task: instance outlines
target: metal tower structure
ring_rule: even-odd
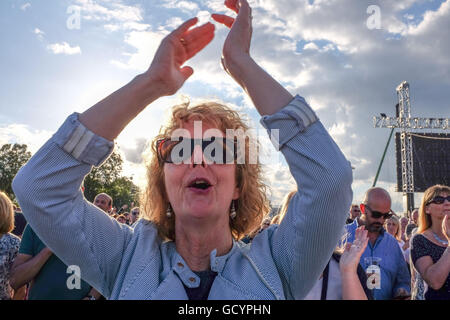
[[[411,109],[409,83],[404,80],[396,89],[398,100],[398,116],[394,118],[383,115],[380,117],[374,117],[374,124],[375,128],[390,128],[394,130],[396,128],[400,129],[401,158],[402,186],[402,190],[403,194],[406,199],[407,211],[412,212],[414,208],[414,176],[413,159],[412,144],[411,129],[436,129],[449,130],[450,119],[438,118],[411,118]],[[390,141],[393,131],[391,131]]]

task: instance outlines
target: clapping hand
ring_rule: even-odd
[[[448,214],[446,214],[442,222],[442,231],[444,235],[447,239],[447,241],[450,241],[450,218]]]
[[[214,39],[214,32],[215,26],[211,23],[207,23],[201,26],[190,29],[198,22],[198,18],[194,18],[185,22],[178,28],[163,39],[157,51],[150,67],[144,75],[158,85],[162,95],[171,95],[175,94],[189,77],[193,74],[194,70],[188,66],[183,66],[185,62],[193,57]]]
[[[233,73],[237,71],[234,66],[237,61],[250,57],[250,47],[252,35],[252,12],[247,0],[225,0],[225,6],[237,13],[237,17],[235,19],[226,15],[220,14],[212,14],[212,18],[216,21],[226,26],[231,29],[224,44],[223,51],[222,64],[228,73],[233,76]]]
[[[355,234],[355,239],[353,243],[347,243],[344,252],[341,256],[340,261],[340,268],[341,272],[354,272],[356,273],[359,262],[362,254],[366,248],[368,243],[368,231],[362,226],[357,228]]]

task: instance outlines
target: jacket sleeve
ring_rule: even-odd
[[[341,237],[353,195],[351,190],[352,176],[351,166],[304,99],[297,95],[290,104],[274,115],[262,117],[261,123],[269,130],[279,129],[279,143],[274,147],[279,147],[287,162],[291,173],[296,182],[298,190],[291,200],[285,217],[273,234],[271,240],[272,255],[281,278],[284,292],[288,299],[303,299],[310,290],[324,269]]]
[[[72,114],[57,131],[17,174],[13,182],[13,189],[28,222],[39,237],[65,264],[78,266],[81,271],[81,277],[106,297],[110,295],[121,261],[123,252],[132,235],[132,229],[120,224],[85,199],[80,188],[83,179],[91,170],[93,165],[98,166],[111,154],[114,144],[86,129],[78,120],[78,114]]]

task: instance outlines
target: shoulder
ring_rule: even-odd
[[[21,241],[20,238],[11,233],[7,233],[1,237],[0,241],[4,246],[11,247],[17,247],[19,246]]]
[[[417,246],[423,245],[427,245],[431,243],[423,234],[417,234],[417,233],[413,235],[411,240],[412,247]]]

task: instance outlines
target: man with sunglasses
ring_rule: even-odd
[[[359,263],[367,270],[379,269],[379,279],[369,277],[368,281],[375,281],[371,284],[368,283],[368,287],[373,289],[373,295],[376,300],[405,299],[409,298],[410,294],[410,277],[405,260],[396,239],[386,232],[383,227],[384,221],[392,216],[391,205],[391,198],[388,192],[381,188],[371,188],[366,192],[364,200],[360,205],[361,213],[360,219],[355,219],[355,222],[346,226],[348,242],[353,242],[355,235],[355,229],[353,225],[358,222],[365,226],[368,231],[369,242],[366,249],[362,255]]]

